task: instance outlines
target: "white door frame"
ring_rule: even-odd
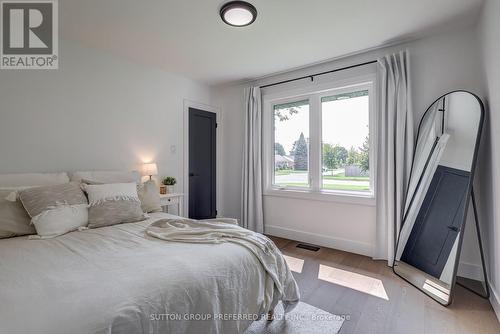
[[[184,99],[184,108],[183,116],[184,120],[183,161],[183,182],[184,204],[183,213],[184,211],[184,216],[188,217],[189,213],[189,108],[193,108],[198,109],[216,114],[217,129],[216,134],[216,203],[217,217],[222,215],[221,197],[221,179],[222,147],[222,116],[219,108],[202,103],[186,99]]]

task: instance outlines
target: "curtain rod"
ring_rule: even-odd
[[[377,62],[375,59],[374,61],[370,61],[345,67],[332,70],[304,76],[292,79],[290,79],[270,84],[260,86],[260,88],[265,88],[278,85],[287,83],[304,79],[309,78],[313,81],[314,77],[326,74],[332,73],[349,69],[366,65],[372,64]]]

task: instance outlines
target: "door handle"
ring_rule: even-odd
[[[455,232],[459,232],[459,228],[454,226],[448,226],[448,230],[449,229]]]
[[[189,173],[189,177],[194,177],[199,176],[199,174],[191,173]]]

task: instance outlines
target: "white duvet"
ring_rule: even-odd
[[[50,240],[29,240],[25,237],[0,240],[0,333],[73,333],[232,333],[242,333],[258,315],[267,312],[266,294],[271,294],[271,306],[283,297],[272,283],[270,276],[252,251],[241,245],[229,242],[216,244],[168,242],[145,235],[145,228],[157,220],[175,216],[159,213],[151,215],[151,219],[139,223],[125,224],[71,233]]]

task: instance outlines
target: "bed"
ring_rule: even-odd
[[[233,243],[207,244],[171,243],[145,235],[146,227],[162,218],[174,217],[165,213],[153,213],[146,221],[72,232],[53,239],[39,240],[28,240],[27,236],[0,240],[0,333],[73,333],[242,333],[255,319],[255,315],[269,311],[262,309],[264,295],[269,280],[264,269],[254,255],[245,248]]]

